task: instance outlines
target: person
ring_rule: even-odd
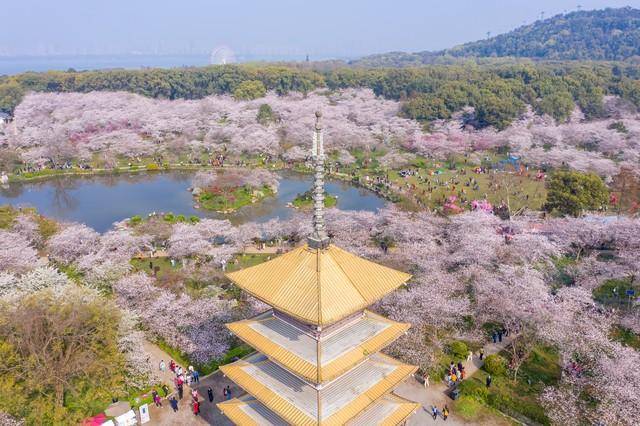
[[[452,373],[455,367],[455,365],[453,361],[451,361],[449,367],[449,372]]]
[[[460,371],[460,373],[463,369],[463,365],[461,361],[459,361],[457,365],[458,371]]]
[[[198,393],[197,389],[193,389],[191,392],[192,398],[197,401],[198,399]]]
[[[192,374],[194,370],[194,367],[191,365],[189,365],[188,369]]]
[[[192,377],[195,383],[199,383],[199,374],[197,370],[193,370],[192,373]]]
[[[442,415],[444,420],[446,421],[448,416],[449,416],[449,410],[447,406],[448,405],[445,405],[442,411]]]
[[[502,342],[503,333],[502,330],[499,330],[498,333],[498,341],[501,342]]]
[[[156,406],[161,407],[162,407],[161,398],[157,393],[156,393],[153,398],[153,400]]]
[[[172,409],[173,409],[173,412],[177,412],[178,410],[178,402],[175,397],[174,395],[170,400],[170,404]]]
[[[226,401],[231,399],[231,392],[230,387],[231,386],[227,385],[224,391]]]
[[[491,375],[488,375],[486,379],[486,386],[487,388],[491,386],[491,384],[492,380]]]
[[[210,387],[208,387],[207,392],[209,401],[212,402],[213,402],[214,397],[212,388]]]
[[[425,388],[430,386],[429,379],[430,381],[430,376],[429,374],[425,374],[424,377],[424,386]]]
[[[159,364],[159,369],[162,373],[163,372],[166,370],[166,366],[164,360],[161,360]]]
[[[173,372],[175,372],[175,369],[176,365],[174,360],[171,360],[169,366],[170,370]]]
[[[498,342],[497,341],[498,336],[496,332],[497,331],[493,331],[492,335],[492,339],[494,344]]]
[[[468,353],[467,358],[467,362],[469,362],[473,360],[473,352],[470,350]]]
[[[199,406],[199,402],[197,400],[193,402],[193,412],[196,417],[199,414],[200,410]]]
[[[167,385],[165,384],[163,384],[162,387],[163,393],[164,391],[164,396],[167,397],[169,392],[169,389]]]
[[[483,360],[484,354],[484,350],[485,349],[481,348],[479,354],[479,359],[482,360]]]
[[[181,384],[179,384],[177,388],[178,389],[178,393],[179,399],[182,399],[183,397],[183,385]]]
[[[177,366],[176,370],[176,374],[181,377],[183,370],[181,366]]]
[[[438,412],[437,408],[434,406],[431,407],[431,412],[433,419],[433,420],[437,420]]]

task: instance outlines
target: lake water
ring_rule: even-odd
[[[100,232],[105,232],[116,222],[135,215],[143,216],[153,212],[171,212],[175,214],[193,215],[216,218],[227,218],[236,224],[250,221],[263,222],[275,217],[283,219],[289,218],[295,209],[286,206],[298,195],[311,188],[312,176],[286,172],[282,171],[278,194],[254,205],[246,206],[234,213],[225,215],[193,207],[195,202],[189,191],[193,172],[160,172],[94,176],[59,177],[37,182],[13,184],[0,190],[0,205],[10,204],[17,207],[35,207],[41,214],[62,221],[71,221],[84,223]],[[338,181],[330,181],[325,184],[328,193],[338,196],[338,208],[344,210],[360,210],[375,211],[385,205],[385,201],[372,192]]]

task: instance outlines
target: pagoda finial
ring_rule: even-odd
[[[314,180],[313,198],[314,202],[313,215],[313,229],[312,233],[308,238],[308,246],[315,248],[324,248],[328,246],[329,238],[325,230],[324,213],[324,158],[323,139],[321,119],[322,115],[320,111],[315,112],[316,119],[313,139],[312,156],[315,171]]]

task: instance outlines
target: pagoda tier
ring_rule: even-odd
[[[301,321],[321,328],[339,321],[369,306],[407,281],[410,275],[372,262],[345,251],[333,245],[323,248],[314,248],[304,245],[265,263],[227,274],[228,278],[242,289],[271,306]]]
[[[396,426],[408,418],[419,408],[419,404],[412,402],[391,393],[383,396],[354,418],[346,423],[346,426]],[[223,413],[236,424],[251,426],[288,426],[289,424],[276,414],[250,395],[245,395],[238,398],[218,404]]]
[[[367,311],[361,312],[341,322],[317,332],[312,328],[276,311],[270,310],[253,318],[226,325],[234,334],[247,343],[293,373],[313,383],[320,383],[332,380],[358,364],[372,354],[377,352],[398,338],[409,328],[409,324],[396,322]]]
[[[234,363],[219,367],[221,371],[228,377],[243,388],[267,408],[289,424],[300,425],[343,425],[367,409],[381,397],[386,394],[417,369],[413,366],[405,365],[391,358],[381,354],[375,354],[337,379],[318,388],[303,380],[270,360],[264,355],[256,353]],[[222,403],[219,407],[223,409]]]

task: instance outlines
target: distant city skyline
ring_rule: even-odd
[[[289,0],[267,2],[258,0],[229,2],[198,0],[185,0],[181,2],[151,1],[147,0],[98,2],[75,0],[61,0],[54,2],[23,0],[2,5],[4,18],[0,31],[0,56],[83,55],[204,55],[220,44],[228,46],[241,58],[301,59],[310,54],[311,59],[350,58],[382,52],[436,50],[506,32],[541,18],[575,10],[580,6],[583,10],[625,6],[640,7],[640,0],[576,1],[555,0],[521,1],[491,0],[479,2],[471,0],[449,0],[444,7],[441,1],[403,0],[392,2],[378,0],[326,1],[306,4]]]

